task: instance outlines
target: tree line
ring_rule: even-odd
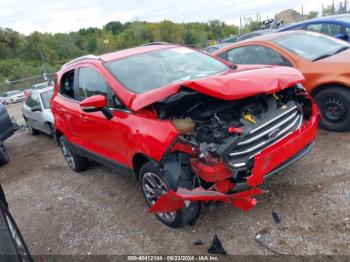
[[[195,22],[189,23],[176,23],[167,20],[157,23],[138,21],[122,23],[118,21],[113,21],[108,23],[102,28],[89,28],[81,29],[77,32],[63,33],[45,33],[35,32],[27,36],[8,28],[0,28],[0,83],[7,81],[11,81],[37,75],[41,75],[45,72],[52,73],[59,69],[61,65],[73,58],[88,54],[100,54],[136,46],[146,43],[156,41],[161,41],[179,44],[184,44],[192,47],[199,48],[209,45],[213,39],[214,40],[238,34],[239,30],[237,26],[233,25],[228,25],[221,21],[217,20],[213,20],[206,23]]]

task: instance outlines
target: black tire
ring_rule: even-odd
[[[48,129],[49,127],[50,135],[56,142],[56,134],[55,129],[53,124],[49,123],[47,123]]]
[[[316,94],[314,98],[316,103],[321,111],[322,117],[319,124],[321,128],[331,131],[342,132],[350,130],[350,89],[346,89],[341,87],[333,86],[323,90]]]
[[[73,171],[77,172],[81,172],[85,170],[89,167],[89,161],[87,158],[79,156],[74,150],[65,137],[66,136],[61,136],[59,139],[59,144],[63,155],[68,165]]]
[[[9,162],[9,157],[7,153],[6,149],[2,143],[0,143],[0,165],[3,165]]]
[[[141,168],[139,174],[140,182],[142,191],[145,199],[148,205],[151,206],[161,194],[165,192],[171,188],[174,192],[180,187],[188,189],[191,189],[193,184],[191,180],[186,179],[181,176],[176,183],[176,185],[171,185],[171,182],[167,180],[163,170],[156,164],[152,162],[146,162]],[[181,209],[174,212],[168,213],[155,213],[156,217],[163,223],[168,226],[174,228],[178,228],[190,223],[192,221],[196,219],[199,214],[200,207],[200,203],[196,202],[192,202],[186,207]],[[158,196],[154,198],[153,203],[152,204],[150,199],[145,195],[150,192],[146,192],[145,185],[147,182],[147,177],[145,176],[149,176],[151,174],[158,178],[162,182],[164,183],[163,192],[157,192]]]
[[[28,120],[24,117],[26,123],[28,128],[29,133],[32,135],[38,135],[39,133],[39,131],[31,127],[31,126]]]

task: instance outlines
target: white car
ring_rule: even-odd
[[[29,132],[33,135],[36,135],[39,131],[55,137],[54,128],[54,120],[53,115],[50,108],[50,100],[53,94],[53,87],[48,87],[41,89],[32,91],[25,100],[22,105],[22,109],[23,117],[27,124]]]
[[[18,102],[22,102],[23,101],[25,96],[24,96],[23,92],[22,92],[18,90],[13,90],[15,91],[9,91],[3,94],[2,99],[2,103],[5,104],[9,104]]]

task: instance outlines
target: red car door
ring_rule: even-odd
[[[80,109],[79,102],[75,94],[75,87],[77,83],[76,79],[77,77],[75,68],[66,72],[62,75],[60,84],[60,88],[54,96],[51,102],[52,104],[51,108],[55,116],[55,126],[60,127],[62,131],[66,136],[69,141],[75,144],[81,144],[81,140],[79,138],[76,133],[76,128],[80,122]]]
[[[114,117],[109,121],[102,112],[85,112],[79,109],[80,115],[80,121],[76,127],[74,132],[81,142],[82,147],[93,153],[92,158],[94,157],[103,162],[103,160],[116,162],[124,166],[127,165],[125,148],[126,135],[128,132],[128,127],[121,122],[123,118],[128,117],[128,113],[115,111],[113,113]],[[78,79],[78,91],[79,101],[94,95],[102,95],[106,96],[109,102],[109,106],[113,107],[112,103],[114,94],[104,77],[102,71],[90,65],[87,65],[79,68]]]

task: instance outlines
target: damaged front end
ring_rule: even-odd
[[[188,206],[190,202],[198,201],[205,202],[218,201],[230,204],[245,211],[249,210],[257,204],[254,197],[263,193],[257,186],[263,183],[265,177],[273,174],[304,156],[311,150],[317,131],[318,112],[316,107],[301,85],[297,85],[274,93],[262,94],[251,97],[233,101],[225,101],[185,88],[173,96],[152,105],[152,110],[156,111],[159,119],[170,120],[178,130],[179,136],[162,160],[162,164],[166,175],[171,184],[175,185],[181,175],[191,179],[193,186],[189,188],[179,188],[169,191],[161,196],[150,209],[151,212],[171,212]]]

